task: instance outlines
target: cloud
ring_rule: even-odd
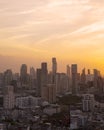
[[[6,1],[0,1],[1,7],[1,11],[4,11],[3,12],[0,16],[1,21],[0,22],[0,30],[1,34],[3,31],[3,37],[5,40],[5,33],[7,37],[8,36],[9,40],[14,40],[15,43],[17,41],[16,40],[21,42],[21,40],[23,44],[28,42],[35,43],[44,43],[53,40],[58,40],[63,39],[65,42],[65,38],[67,39],[68,36],[75,35],[75,36],[80,34],[83,35],[89,34],[98,31],[103,30],[103,25],[104,15],[103,17],[104,9],[102,8],[98,8],[100,3],[100,2],[102,2],[103,5],[103,1],[102,1],[98,2],[97,0],[68,0],[37,0],[21,0],[23,1],[17,0],[8,0]],[[69,40],[73,38],[70,37]]]

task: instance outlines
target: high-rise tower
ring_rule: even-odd
[[[27,85],[29,81],[28,82],[29,78],[29,77],[27,73],[27,65],[26,64],[22,64],[20,71],[20,77],[22,88],[23,86],[27,86]]]
[[[53,57],[52,60],[52,84],[55,84],[55,80],[57,71],[57,62],[55,57]]]
[[[72,64],[71,68],[72,80],[72,93],[75,94],[77,93],[78,82],[77,79],[77,64]]]

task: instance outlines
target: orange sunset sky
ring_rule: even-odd
[[[58,71],[65,71],[67,64],[77,63],[79,67],[79,70],[84,67],[93,69],[94,68],[100,69],[104,75],[104,0],[0,0],[0,72],[6,69],[10,68],[14,71],[19,71],[20,65],[25,62],[28,66],[32,66],[36,68],[39,67],[42,61],[47,61],[50,71],[51,69],[51,58],[56,56],[58,64]]]

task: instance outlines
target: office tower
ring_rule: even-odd
[[[97,80],[97,86],[98,84],[97,92],[102,93],[104,92],[104,90],[103,92],[104,83],[103,79],[100,75]]]
[[[56,76],[56,93],[59,94],[64,94],[69,91],[69,80],[68,76],[64,73],[57,73]]]
[[[81,77],[81,83],[84,84],[86,83],[86,79],[85,68],[82,70]]]
[[[78,75],[77,70],[77,64],[72,64],[71,69],[72,83],[72,94],[77,94],[78,88],[78,79],[77,81],[78,76],[77,73]]]
[[[60,81],[61,77],[60,73],[57,73],[56,76],[56,93],[59,94],[60,94]]]
[[[68,91],[71,91],[71,73],[70,69],[71,69],[69,65],[67,65],[66,69],[66,73],[68,77]]]
[[[34,79],[36,78],[35,69],[32,67],[30,67],[30,76],[33,80]]]
[[[94,109],[95,104],[94,95],[90,94],[85,94],[84,93],[82,102],[83,104],[83,111],[87,112],[95,110]]]
[[[89,76],[91,73],[89,68],[88,71]]]
[[[70,67],[71,66],[67,65],[67,75],[70,79]]]
[[[57,73],[57,63],[56,58],[52,58],[52,73],[55,74]]]
[[[94,87],[97,91],[98,87],[98,77],[100,76],[100,72],[96,69],[93,70],[94,76]]]
[[[22,85],[27,84],[27,65],[26,64],[22,64],[20,71],[20,75],[21,83]]]
[[[4,86],[10,85],[13,78],[12,70],[9,69],[5,71],[4,74]]]
[[[44,62],[41,64],[41,94],[44,93],[45,91],[42,90],[44,90],[43,87],[45,87],[47,85],[47,82],[48,82],[48,70],[47,70],[47,63],[46,62]],[[42,91],[43,91],[43,92]]]
[[[41,81],[42,85],[46,85],[47,83],[48,76],[47,78],[48,74],[47,65],[47,62],[46,64],[45,62],[41,64]]]
[[[53,84],[49,84],[45,85],[42,89],[42,99],[45,101],[49,101],[47,102],[52,103],[56,102],[56,94],[55,85]]]
[[[60,73],[60,93],[63,94],[64,94],[69,91],[69,87],[68,84],[69,86],[68,81],[68,76],[64,73]]]
[[[55,84],[56,80],[55,82],[57,70],[57,63],[56,58],[52,58],[52,84]]]
[[[4,108],[6,109],[10,109],[14,108],[15,102],[14,88],[13,86],[6,86],[4,92]]]
[[[27,74],[27,65],[26,64],[22,64],[20,72],[21,77],[22,76],[26,76]]]
[[[41,96],[41,69],[37,69],[36,72],[36,79],[37,83],[36,88],[36,94],[37,96]]]
[[[36,86],[36,78],[35,69],[32,67],[30,67],[30,83],[31,89],[34,89]]]
[[[20,77],[21,87],[25,89],[30,89],[31,88],[30,85],[31,87],[30,82],[30,76],[27,72],[27,65],[26,64],[22,64],[20,71]]]

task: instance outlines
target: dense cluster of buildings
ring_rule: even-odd
[[[14,73],[9,69],[2,73],[0,73],[0,106],[2,113],[0,113],[1,119],[12,118],[12,120],[16,120],[21,117],[21,120],[23,117],[26,121],[29,119],[31,119],[33,115],[38,115],[40,122],[42,121],[40,117],[44,113],[50,115],[55,114],[53,113],[61,112],[62,107],[58,103],[58,98],[68,94],[75,96],[81,97],[80,109],[73,107],[71,108],[70,113],[70,129],[76,129],[80,127],[85,127],[86,124],[90,124],[89,129],[90,130],[90,126],[92,126],[92,124],[96,122],[101,125],[96,126],[100,129],[102,127],[104,128],[102,125],[104,122],[104,79],[101,75],[100,73],[101,72],[96,69],[93,70],[92,74],[88,68],[87,73],[86,72],[85,67],[80,74],[79,72],[78,74],[78,68],[77,64],[72,64],[71,66],[67,65],[66,73],[61,73],[57,72],[57,62],[56,58],[52,58],[52,69],[49,73],[48,69],[47,64],[46,62],[41,63],[41,67],[36,69],[32,67],[30,68],[30,72],[28,73],[27,65],[26,64],[22,64],[20,69],[20,73]],[[39,126],[39,124],[35,124],[37,125],[33,127]],[[29,118],[27,120],[26,114]],[[60,127],[56,129],[63,129],[61,128]],[[40,108],[44,108],[44,110],[42,109]],[[91,130],[93,130],[92,127]],[[44,107],[47,106],[46,108]],[[100,112],[101,114],[98,113]],[[36,114],[31,114],[34,113]]]

